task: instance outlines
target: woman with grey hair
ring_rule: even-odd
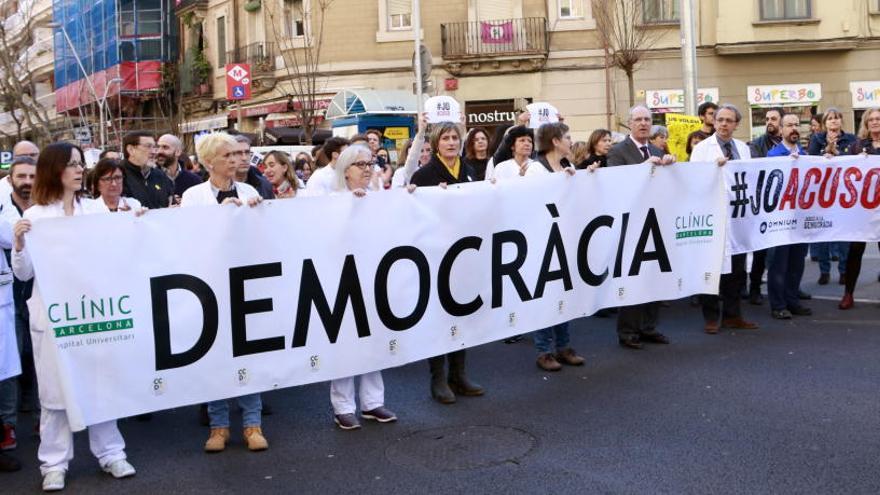
[[[650,143],[660,149],[663,150],[664,154],[669,154],[667,143],[669,136],[668,130],[665,126],[657,125],[652,125],[651,132],[649,139]]]
[[[185,191],[182,197],[180,207],[188,207],[202,205],[247,205],[253,207],[261,204],[262,198],[254,188],[247,184],[235,180],[237,169],[246,152],[240,149],[236,140],[226,133],[215,133],[202,138],[197,145],[198,160],[207,168],[209,175],[208,180]],[[261,429],[262,398],[259,393],[238,396],[237,401],[242,411],[243,435],[249,451],[265,451],[269,447]],[[230,436],[229,406],[227,400],[220,400],[207,403],[210,428],[210,435],[204,446],[205,452],[218,452],[223,451]]]
[[[330,195],[337,195],[350,193],[357,197],[363,197],[367,195],[374,177],[373,159],[371,150],[366,145],[353,145],[346,148],[339,156],[335,164],[335,180]],[[383,381],[381,371],[375,371],[358,376],[361,417],[383,423],[393,422],[397,420],[397,416],[385,406]],[[330,398],[334,413],[334,422],[343,430],[358,430],[361,426],[356,414],[357,407],[355,385],[355,377],[348,377],[330,381]],[[407,186],[411,193],[416,186]]]

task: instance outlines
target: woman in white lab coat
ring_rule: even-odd
[[[33,221],[45,218],[62,217],[107,212],[103,205],[81,196],[83,179],[83,152],[79,147],[66,143],[52,143],[41,152],[36,169],[36,175],[32,193],[33,206],[26,210],[22,219],[15,224],[12,266],[16,277],[24,282],[36,277],[25,242],[25,234],[31,230]],[[31,317],[30,326],[41,408],[39,457],[41,464],[44,491],[56,491],[64,488],[66,471],[74,453],[72,432],[68,421],[59,380],[59,371],[55,356],[56,350],[37,277],[34,284],[33,294],[28,303]],[[136,470],[126,461],[125,444],[114,420],[88,427],[91,451],[98,459],[102,469],[117,478],[132,476]]]

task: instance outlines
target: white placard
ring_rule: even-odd
[[[537,102],[528,105],[526,108],[529,112],[531,116],[529,124],[530,128],[535,129],[539,128],[541,125],[549,123],[555,123],[559,121],[558,117],[559,113],[557,109],[551,104],[544,102]]]
[[[447,96],[434,96],[425,101],[424,107],[427,114],[427,123],[433,123],[448,122],[461,123],[461,106],[454,98]]]

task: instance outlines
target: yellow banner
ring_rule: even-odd
[[[669,133],[669,138],[667,142],[667,146],[671,153],[675,155],[678,161],[688,161],[688,156],[686,149],[688,135],[692,132],[698,130],[702,127],[702,123],[698,117],[680,114],[666,113],[665,118],[666,126]]]
[[[409,138],[409,128],[405,127],[389,127],[385,129],[384,135],[386,138],[394,140],[407,139]]]

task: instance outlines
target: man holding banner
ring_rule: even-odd
[[[755,329],[759,326],[742,318],[740,299],[740,293],[746,282],[746,253],[731,256],[731,273],[721,275],[718,295],[701,295],[702,310],[705,321],[704,331],[709,334],[717,334],[719,329],[718,318],[722,317],[721,326],[725,328],[738,329]],[[742,118],[740,111],[733,105],[726,104],[719,107],[714,119],[715,133],[700,143],[694,148],[691,159],[696,162],[715,162],[722,166],[729,160],[751,159],[749,147],[743,142],[734,138],[733,134],[737,128]],[[719,309],[719,303],[724,307]]]

